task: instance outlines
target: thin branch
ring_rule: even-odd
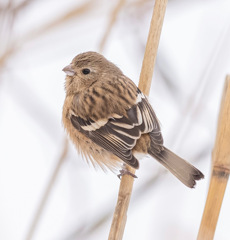
[[[66,158],[68,151],[68,141],[66,137],[65,139],[63,149],[59,158],[57,161],[55,168],[48,183],[39,205],[34,217],[32,221],[32,223],[26,237],[26,240],[31,240],[33,237],[37,227],[39,223],[39,221],[46,205],[47,201],[49,197],[55,182],[61,168]]]
[[[167,4],[167,0],[156,0],[155,3],[147,42],[143,61],[142,68],[140,76],[139,87],[143,92],[144,94],[148,95],[150,89],[152,78],[155,61],[162,27],[166,8]],[[121,240],[123,236],[124,231],[127,217],[127,212],[129,204],[133,186],[134,178],[129,175],[124,175],[121,180],[118,198],[117,203],[114,214],[109,236],[109,240]],[[132,173],[136,173],[134,169],[128,166],[128,170]]]
[[[204,211],[200,227],[198,236],[197,240],[206,240],[213,239],[214,237],[216,226],[224,195],[229,176],[230,170],[230,150],[229,146],[230,138],[230,81],[230,75],[227,76],[223,93],[222,101],[220,109],[218,125],[215,145],[213,150],[212,161],[212,172],[209,190]]]

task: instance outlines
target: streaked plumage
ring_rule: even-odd
[[[63,109],[63,123],[71,139],[79,151],[84,155],[86,159],[92,161],[93,165],[98,165],[103,168],[106,167],[112,170],[120,168],[122,161],[136,169],[139,167],[139,163],[135,156],[136,153],[150,154],[167,168],[180,180],[189,187],[193,187],[196,180],[203,178],[203,174],[197,169],[179,157],[163,146],[163,140],[159,123],[155,114],[148,100],[132,81],[123,74],[120,69],[99,54],[94,52],[88,52],[77,55],[69,65],[62,70],[67,73],[65,86],[66,92],[66,97]]]

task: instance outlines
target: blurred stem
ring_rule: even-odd
[[[140,76],[139,87],[143,92],[144,94],[148,95],[150,89],[154,67],[162,27],[166,8],[167,4],[167,0],[156,0],[154,6],[152,18],[150,26],[148,38],[147,42],[143,61],[142,68]],[[132,192],[134,178],[129,175],[124,175],[121,180],[120,186],[117,203],[114,214],[109,236],[109,240],[122,240],[124,231],[127,218],[127,212]],[[128,165],[128,171],[134,174],[135,170]]]
[[[70,11],[47,24],[39,28],[36,28],[32,30],[27,34],[20,39],[17,39],[13,41],[10,45],[0,57],[0,66],[2,66],[7,60],[10,57],[19,50],[22,49],[22,45],[23,46],[30,41],[37,38],[37,37],[41,37],[41,35],[48,32],[75,17],[78,17],[87,12],[91,9],[93,9],[94,1],[95,0],[90,0],[86,2],[85,2],[81,5],[71,9]],[[26,1],[24,2],[28,2],[30,1]]]
[[[60,170],[63,163],[66,158],[68,151],[68,141],[66,137],[64,141],[63,149],[59,158],[57,161],[56,165],[49,181],[46,188],[43,196],[40,202],[37,210],[32,221],[32,223],[26,237],[26,240],[31,240],[33,237],[37,227],[39,223],[39,221],[44,210],[46,204],[54,185]]]
[[[102,52],[104,50],[105,44],[111,31],[114,24],[119,13],[121,9],[124,5],[125,4],[125,0],[119,0],[117,4],[113,10],[111,14],[111,17],[105,32],[100,43],[99,48],[99,52]]]
[[[230,82],[230,76],[227,76],[223,93],[222,101],[220,109],[218,125],[215,145],[213,150],[212,161],[212,172],[210,184],[208,194],[204,211],[200,227],[198,236],[197,240],[209,240],[214,238],[215,231],[225,191],[229,176],[230,170],[230,149],[229,145],[230,139]]]

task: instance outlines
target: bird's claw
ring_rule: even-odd
[[[137,178],[138,177],[134,174],[130,172],[126,169],[121,169],[119,172],[121,173],[116,176],[120,179],[121,179],[121,177],[125,175],[129,175],[133,177],[133,178]]]

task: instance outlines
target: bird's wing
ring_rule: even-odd
[[[146,133],[151,133],[150,136],[154,141],[157,145],[163,143],[159,125],[155,114],[147,99],[141,92],[137,87],[136,100],[134,105],[125,111],[125,114],[115,113],[111,113],[106,117],[101,118],[96,120],[89,117],[85,118],[77,114],[77,109],[73,109],[73,113],[72,113],[70,118],[71,122],[76,129],[92,140],[92,141],[106,150],[112,153],[131,166],[135,168],[139,168],[139,164],[136,158],[132,155],[132,150],[136,144],[136,141],[140,138],[141,134]],[[94,102],[94,107],[97,108],[97,101]]]

